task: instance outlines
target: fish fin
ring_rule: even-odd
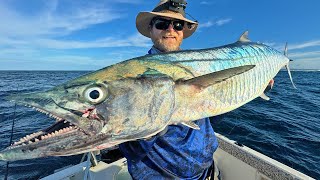
[[[259,96],[263,99],[269,101],[271,99],[263,93]]]
[[[185,125],[186,126],[193,129],[200,130],[200,127],[198,125],[191,121],[187,122],[182,122],[181,124]]]
[[[292,77],[289,66],[289,62],[287,65],[285,65],[286,68],[291,82],[294,88],[297,89],[293,81]]]
[[[249,40],[248,35],[249,32],[247,31],[245,31],[240,37],[238,41],[239,42],[251,42],[251,40]]]
[[[288,56],[288,43],[286,42],[284,52],[284,54],[287,58]]]
[[[215,72],[201,76],[197,77],[187,80],[182,81],[182,84],[192,85],[196,86],[200,88],[205,88],[212,85],[222,82],[232,77],[243,73],[250,70],[256,66],[254,65],[243,65],[245,66],[241,66],[227,69]]]

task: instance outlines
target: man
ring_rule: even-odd
[[[213,152],[218,148],[218,143],[208,117],[194,122],[200,127],[200,130],[195,130],[183,125],[170,125],[167,129],[148,140],[141,140],[120,144],[119,148],[123,154],[128,160],[128,169],[133,179],[204,179],[211,174],[210,168],[213,163]],[[152,12],[140,12],[136,19],[136,26],[139,32],[143,35],[150,38],[154,44],[147,54],[154,54],[179,50],[183,39],[187,38],[193,34],[197,27],[198,23],[185,18],[185,8],[186,3],[182,0],[162,0],[154,9]]]

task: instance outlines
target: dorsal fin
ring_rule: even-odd
[[[250,32],[246,31],[240,36],[240,37],[238,41],[239,42],[251,42],[248,38],[248,33]]]
[[[284,52],[284,54],[287,58],[288,56],[288,46],[287,48],[288,44],[286,41]]]

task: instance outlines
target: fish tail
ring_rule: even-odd
[[[285,66],[288,72],[288,74],[290,78],[290,80],[294,88],[297,89],[293,81],[290,70],[289,65],[289,63],[286,65]]]
[[[292,84],[295,89],[297,89],[293,81],[289,66],[289,61],[285,66],[288,72],[289,77]],[[286,42],[284,52],[284,54],[287,58],[288,56],[288,43]],[[291,59],[288,60],[293,61]]]

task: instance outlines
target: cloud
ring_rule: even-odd
[[[210,21],[208,21],[204,23],[200,23],[198,27],[199,29],[203,28],[207,28],[213,26],[214,24],[214,22]]]
[[[208,5],[213,4],[213,2],[203,1],[201,1],[200,4],[203,5]]]
[[[62,8],[63,4],[59,4],[58,1],[43,1],[42,0],[43,4],[39,5],[41,9],[36,9],[37,14],[25,13],[16,9],[14,4],[7,4],[2,1],[0,3],[0,35],[9,37],[52,36],[59,36],[66,35],[79,30],[88,28],[90,26],[102,23],[110,22],[110,21],[121,18],[123,15],[103,5],[97,6],[99,5],[92,4],[84,5],[80,3],[75,5],[66,6],[65,9]]]
[[[232,19],[230,18],[224,18],[226,19],[221,19],[214,21],[212,21],[210,20],[204,23],[199,23],[199,27],[198,27],[199,29],[208,28],[214,26],[221,26],[226,24],[232,21]]]
[[[126,38],[115,38],[112,36],[99,39],[90,41],[61,40],[51,39],[37,39],[31,42],[30,46],[31,45],[39,47],[43,47],[53,49],[79,49],[98,48],[119,47],[147,47],[151,46],[150,39],[147,38],[139,34],[135,34],[137,35],[130,36]]]
[[[314,58],[320,58],[320,51],[310,51],[308,52],[302,52],[290,53],[290,58],[311,58],[309,57]]]
[[[232,20],[231,18],[227,18],[225,19],[221,19],[217,21],[216,20],[216,25],[221,26],[228,23]]]
[[[295,60],[292,61],[294,62],[290,62],[290,65],[291,69],[313,69],[320,70],[320,57],[313,57],[315,58],[310,58]]]
[[[151,40],[137,33],[124,35],[116,32],[108,33],[104,37],[101,32],[91,35],[90,33],[95,33],[95,26],[102,24],[111,23],[116,20],[127,18],[127,13],[116,7],[124,5],[122,3],[136,5],[142,2],[141,0],[134,1],[128,0],[116,0],[92,1],[80,0],[76,1],[60,0],[20,2],[19,0],[12,0],[8,1],[0,1],[0,69],[5,69],[9,68],[16,69],[61,69],[65,68],[72,69],[95,69],[106,66],[106,62],[113,62],[133,57],[140,53],[136,52],[136,49],[144,49],[151,46]],[[101,48],[113,48],[118,47],[109,51],[101,50]],[[124,53],[125,49],[132,54]],[[100,28],[105,25],[101,25]]]
[[[111,8],[110,4],[119,3],[132,3],[134,2],[127,0],[120,0],[91,3],[84,1],[58,1],[53,0],[51,1],[38,1],[43,3],[37,3],[38,8],[35,14],[25,13],[21,10],[17,10],[14,3],[10,4],[0,1],[0,39],[1,43],[0,48],[5,45],[7,51],[9,46],[11,49],[23,48],[27,47],[40,48],[67,49],[96,48],[133,46],[142,47],[150,46],[149,39],[148,39],[141,35],[137,34],[125,37],[120,37],[117,39],[114,34],[109,36],[93,40],[65,40],[65,38],[60,38],[71,34],[76,31],[83,30],[95,25],[112,21],[123,17],[123,13],[118,13]],[[136,1],[134,4],[140,3],[140,1]],[[66,2],[70,4],[65,5]]]
[[[310,41],[297,44],[292,44],[288,47],[292,50],[301,49],[312,47],[320,46],[320,40],[312,40],[314,41]]]

